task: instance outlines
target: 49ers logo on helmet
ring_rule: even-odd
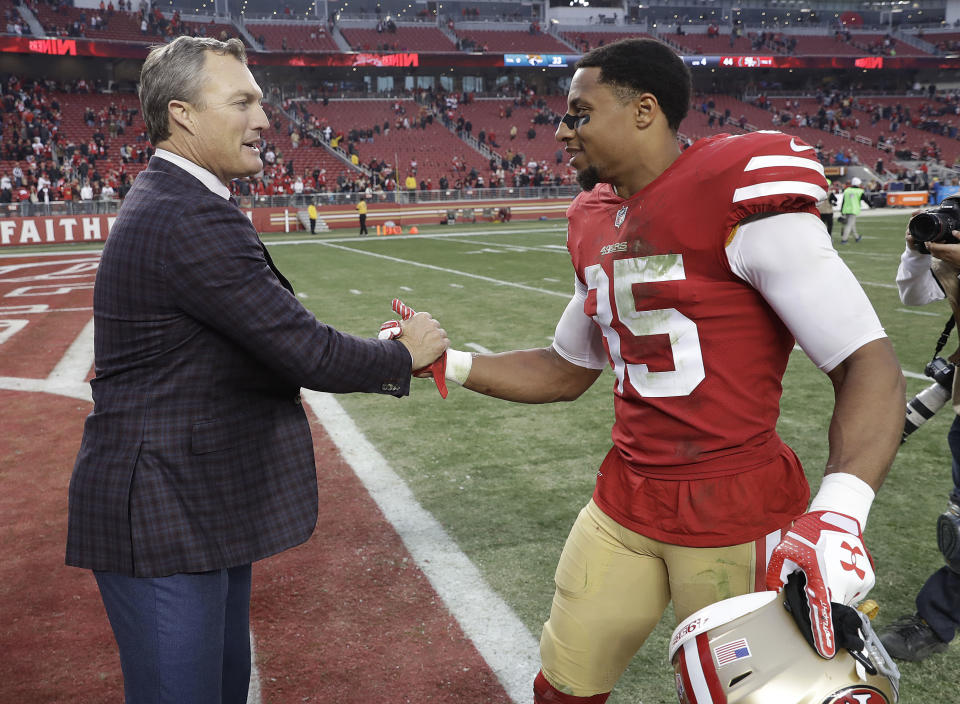
[[[823,701],[823,704],[891,704],[887,697],[879,690],[873,687],[864,685],[857,685],[834,693],[829,697]]]

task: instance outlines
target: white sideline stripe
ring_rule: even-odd
[[[390,467],[387,461],[365,437],[332,395],[303,389],[302,395],[378,506],[399,535],[418,566],[424,573],[442,600],[493,671],[511,699],[518,704],[529,702],[531,695],[533,678],[540,667],[537,641],[502,598],[484,581],[477,568],[458,547],[435,518],[419,504],[408,487]]]
[[[567,298],[571,296],[570,291],[559,292],[526,285],[515,282],[506,281],[484,276],[415,261],[338,245],[327,242],[316,242],[322,245],[356,254],[384,259],[398,263],[411,265],[446,273],[479,280],[498,285],[513,287],[529,291]]]
[[[250,633],[250,650],[251,670],[250,679],[248,687],[247,704],[262,704],[262,696],[261,681],[258,668],[256,666],[256,654],[254,636],[251,628]]]

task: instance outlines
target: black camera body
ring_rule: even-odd
[[[930,253],[924,243],[931,242],[954,244],[960,243],[960,241],[951,233],[955,230],[960,230],[960,195],[954,195],[944,199],[939,206],[913,216],[908,223],[908,232],[915,240],[918,248],[925,253]]]
[[[924,374],[935,381],[946,389],[952,391],[953,380],[955,371],[955,365],[940,357],[935,357],[924,367]]]

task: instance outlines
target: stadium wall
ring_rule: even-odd
[[[510,207],[511,219],[524,220],[534,220],[544,218],[563,218],[571,200],[569,198],[555,199],[469,200],[423,202],[414,204],[398,205],[394,203],[368,203],[367,227],[374,234],[377,225],[383,225],[390,222],[402,227],[413,225],[440,224],[446,217],[449,211],[454,211],[457,222],[470,221],[491,221],[499,208]],[[294,225],[289,222],[290,217],[306,212],[305,206],[298,211],[288,208],[259,209],[254,211],[253,221],[259,232],[272,232],[283,231],[288,224],[293,230]],[[330,229],[358,229],[358,214],[354,205],[318,207],[318,220],[324,221]]]
[[[525,220],[563,217],[571,200],[565,199],[526,199],[486,201],[440,201],[401,206],[394,204],[370,204],[368,212],[367,224],[371,234],[375,234],[377,225],[383,225],[389,221],[405,228],[412,225],[437,224],[452,210],[456,212],[458,222],[471,219],[471,210],[476,221],[485,221],[484,210],[494,213],[501,207],[509,207],[512,219]],[[66,214],[33,217],[14,217],[0,218],[0,247],[56,244],[105,242],[117,214]],[[260,233],[304,231],[306,208],[243,208],[245,212]],[[358,216],[354,207],[330,206],[318,208],[319,219],[323,220],[331,230],[342,229],[358,230]]]

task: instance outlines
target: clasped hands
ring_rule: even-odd
[[[393,300],[393,310],[401,316],[401,321],[393,320],[382,323],[378,336],[382,339],[397,339],[407,347],[412,359],[412,372],[415,377],[433,377],[442,397],[446,399],[447,391],[445,380],[446,352],[449,347],[449,340],[444,329],[440,325],[429,313],[414,311],[397,299]]]

